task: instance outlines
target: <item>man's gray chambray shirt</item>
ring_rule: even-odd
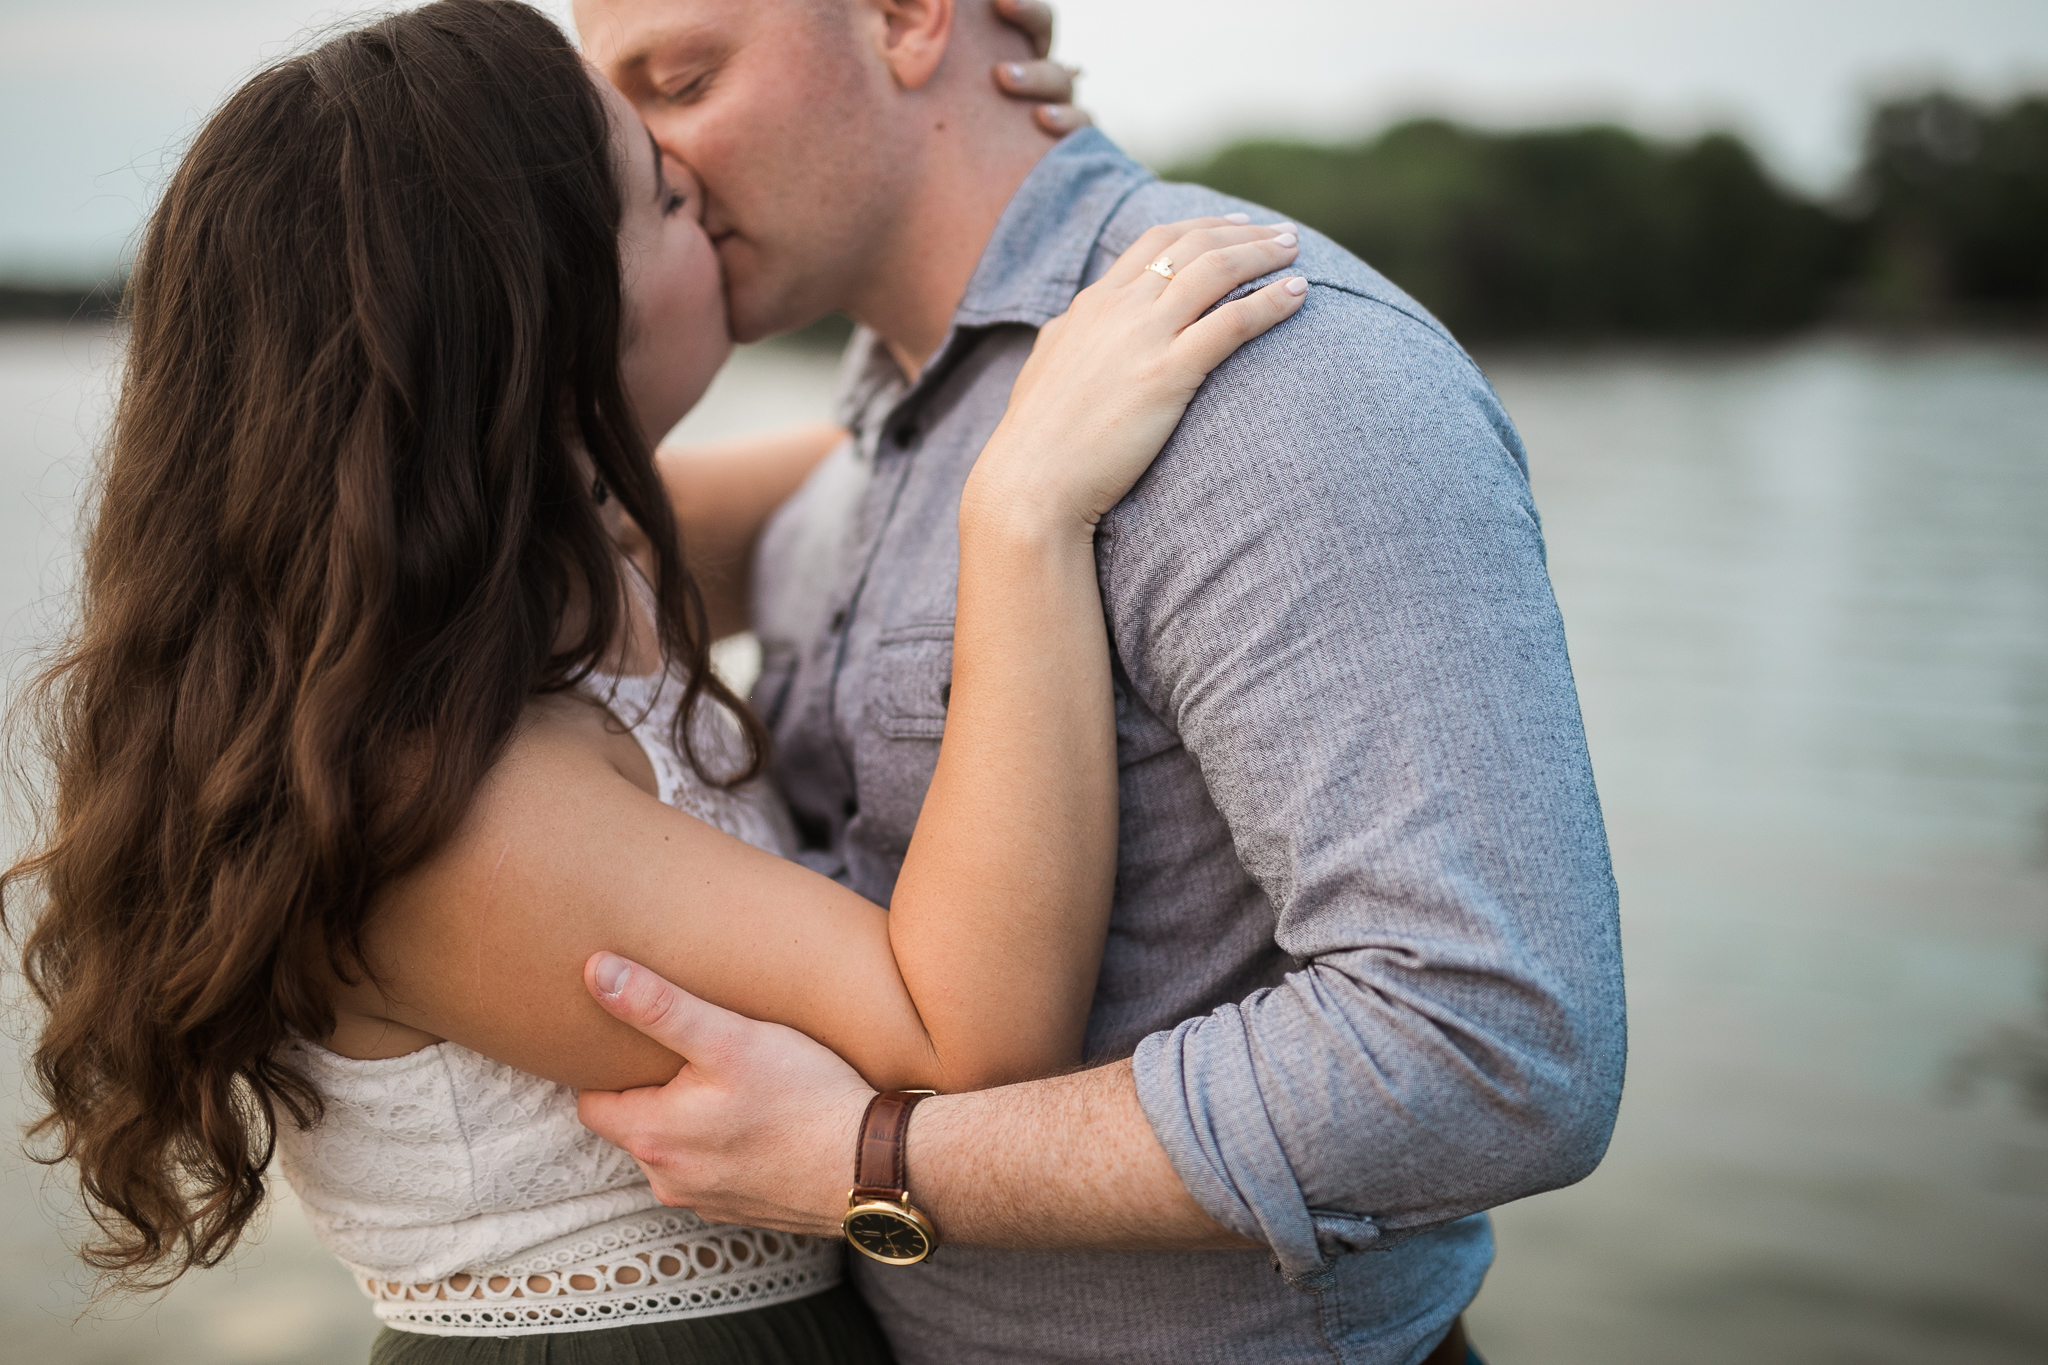
[[[946,1246],[924,1267],[854,1266],[904,1365],[1061,1361],[1415,1362],[1477,1291],[1492,1252],[1484,1209],[1583,1177],[1603,1153],[1618,1102],[1625,1045],[1616,897],[1575,691],[1519,440],[1486,380],[1437,322],[1376,272],[1311,231],[1294,270],[1313,282],[1303,310],[1212,374],[1156,465],[1101,526],[1099,578],[1113,637],[1122,806],[1117,896],[1086,1044],[1099,1060],[1132,1053],[1142,1108],[1190,1192],[1218,1220],[1271,1252],[1031,1253]],[[933,769],[946,713],[956,587],[958,494],[1039,328],[1151,224],[1256,207],[1153,177],[1091,129],[1050,150],[1001,217],[941,351],[912,386],[866,333],[848,351],[842,415],[856,437],[827,460],[767,530],[757,565],[756,613],[765,666],[755,694],[813,865],[886,904]]]

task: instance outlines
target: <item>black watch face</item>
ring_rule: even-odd
[[[929,1252],[930,1244],[922,1229],[907,1219],[887,1211],[869,1210],[851,1215],[845,1222],[844,1231],[849,1240],[868,1255],[882,1260],[903,1263],[919,1260]]]

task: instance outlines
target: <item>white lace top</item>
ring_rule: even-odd
[[[324,1119],[308,1132],[280,1124],[278,1161],[319,1237],[352,1271],[385,1325],[405,1332],[465,1336],[566,1331],[736,1311],[821,1292],[843,1277],[842,1249],[836,1242],[705,1222],[690,1211],[662,1207],[632,1159],[579,1124],[573,1091],[447,1042],[387,1060],[356,1060],[298,1041],[289,1059],[319,1086],[327,1105]],[[795,843],[787,812],[764,783],[725,793],[701,781],[667,738],[682,685],[666,678],[597,678],[589,686],[633,732],[654,766],[661,799],[763,849],[786,854]],[[731,715],[706,702],[693,721],[692,737],[712,772],[740,757],[740,735]]]

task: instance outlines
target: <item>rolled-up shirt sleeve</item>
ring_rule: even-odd
[[[1300,315],[1237,354],[1205,384],[1167,452],[1103,527],[1101,567],[1119,661],[1134,696],[1173,729],[1196,761],[1243,865],[1274,907],[1276,944],[1298,965],[1279,984],[1144,1039],[1133,1058],[1140,1102],[1194,1198],[1226,1227],[1266,1243],[1292,1282],[1314,1288],[1332,1257],[1582,1178],[1603,1154],[1618,1102],[1626,1044],[1615,888],[1563,633],[1518,438],[1478,369],[1430,323],[1382,300],[1318,281]]]

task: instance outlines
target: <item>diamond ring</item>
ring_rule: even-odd
[[[1146,265],[1145,270],[1155,273],[1170,281],[1174,278],[1175,273],[1172,262],[1167,257],[1163,256]]]

